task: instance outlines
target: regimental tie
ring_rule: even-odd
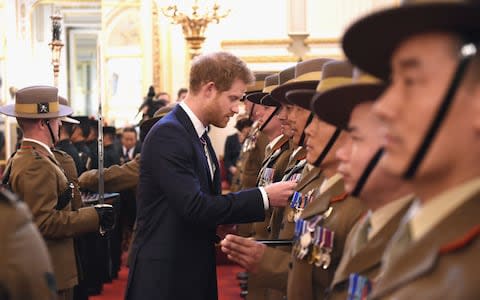
[[[216,168],[212,160],[210,152],[208,149],[208,144],[210,141],[207,131],[205,131],[203,135],[199,138],[201,143],[202,143],[207,161],[209,169],[210,177],[213,182],[214,174]]]

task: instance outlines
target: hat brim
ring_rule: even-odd
[[[67,106],[59,104],[59,111],[55,112],[44,113],[40,114],[36,113],[35,114],[29,113],[19,113],[15,111],[15,104],[11,104],[0,107],[0,113],[4,114],[8,116],[21,118],[32,119],[42,119],[59,118],[67,116],[73,114],[73,109]]]
[[[289,103],[296,105],[303,108],[307,110],[311,110],[311,103],[312,99],[316,92],[314,89],[295,89],[297,90],[292,90],[287,92],[285,97]]]
[[[240,99],[241,102],[245,102],[243,101],[247,100],[247,98],[249,95],[257,93],[262,92],[262,90],[252,90],[254,91],[249,91],[245,92],[245,96]]]
[[[320,119],[330,124],[342,129],[347,129],[351,114],[356,105],[365,102],[375,101],[383,92],[388,85],[381,83],[361,83],[359,84],[350,84],[331,89],[322,93],[316,93],[311,102],[311,109]]]
[[[276,101],[270,94],[266,94],[265,96],[260,99],[260,103],[258,104],[265,106],[274,107],[278,107],[280,106],[280,102]]]
[[[410,36],[431,31],[441,31],[458,33],[469,42],[480,42],[480,5],[469,3],[425,3],[423,4],[407,5],[400,7],[388,9],[373,13],[353,23],[346,31],[342,40],[342,46],[345,54],[352,63],[364,71],[384,80],[389,80],[390,71],[390,60],[393,53],[400,43]]]
[[[140,130],[143,131],[149,131],[157,121],[159,121],[163,116],[161,117],[154,117],[149,119],[145,121],[140,124]]]
[[[290,104],[286,98],[286,93],[289,91],[300,89],[308,89],[315,90],[319,82],[319,80],[314,80],[310,81],[302,81],[286,83],[277,87],[271,91],[271,94],[274,99],[281,103],[286,104]]]
[[[72,124],[80,124],[80,121],[77,120],[66,116],[64,117],[62,117],[60,118],[62,122],[64,122]]]
[[[259,92],[254,92],[256,93],[251,93],[247,95],[246,94],[245,100],[247,100],[253,103],[257,104],[261,104],[260,102],[262,98],[266,95],[267,95],[267,93]]]

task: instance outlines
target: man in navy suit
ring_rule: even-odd
[[[226,52],[217,52],[197,57],[193,62],[190,71],[189,93],[184,101],[175,107],[172,112],[156,123],[147,136],[142,147],[137,219],[138,230],[132,247],[133,255],[126,294],[126,299],[193,299],[206,300],[217,299],[215,257],[216,225],[262,221],[265,210],[272,206],[285,206],[295,187],[295,182],[276,183],[263,188],[255,188],[221,196],[219,165],[206,131],[207,126],[225,127],[231,117],[238,113],[240,100],[244,96],[247,86],[254,81],[253,74],[240,59]]]

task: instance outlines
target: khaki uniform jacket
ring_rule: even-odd
[[[373,290],[370,299],[458,299],[467,300],[480,299],[480,283],[478,274],[480,267],[480,187],[468,198],[468,200],[452,211],[424,236],[407,247],[402,254],[389,262],[383,263],[379,280],[373,283]],[[402,224],[391,242],[392,246],[396,245],[396,238],[402,235],[408,227]],[[389,245],[384,257],[387,257],[392,248]],[[466,197],[464,194],[457,197]]]
[[[300,260],[292,256],[292,267],[288,275],[288,282],[287,299],[294,300],[324,299],[326,290],[332,282],[333,276],[342,256],[345,243],[348,234],[357,220],[361,217],[365,210],[359,200],[348,196],[344,191],[344,183],[341,178],[317,197],[306,207],[301,216],[304,220],[317,215],[326,213],[332,207],[331,213],[318,225],[329,229],[334,232],[334,243],[331,254],[331,263],[327,269],[319,268],[305,260]]]
[[[55,299],[57,295],[52,263],[44,241],[32,221],[32,216],[27,207],[23,202],[17,201],[13,194],[1,190],[0,195],[0,299],[18,300],[31,299],[47,300]]]
[[[258,122],[255,122],[243,144],[236,165],[237,169],[237,173],[233,176],[230,191],[235,192],[246,188],[255,187],[256,185],[256,179],[260,170],[262,162],[265,156],[265,149],[269,142],[267,136],[258,130],[260,126]]]
[[[122,165],[112,165],[111,167],[104,169],[104,188],[105,192],[119,192],[125,190],[136,188],[139,180],[140,158],[140,154],[137,154],[134,159]],[[83,172],[79,178],[80,188],[92,191],[98,191],[98,169]]]
[[[28,206],[32,212],[34,221],[46,242],[53,264],[58,290],[72,288],[77,282],[77,272],[72,238],[76,235],[97,230],[99,225],[98,215],[93,207],[82,208],[77,211],[72,211],[71,202],[61,210],[56,209],[58,198],[68,187],[68,181],[58,161],[39,144],[25,140],[8,164],[11,169],[10,182],[12,189]]]
[[[265,149],[269,142],[267,136],[261,132],[257,131],[246,143],[251,143],[251,147],[246,147],[247,151],[242,146],[242,152],[240,153],[240,157],[237,162],[237,171],[238,177],[234,176],[232,183],[231,191],[234,192],[244,189],[256,187],[256,182],[265,154]],[[253,229],[253,223],[247,223],[237,225],[237,233],[242,236],[251,236]]]
[[[241,174],[240,181],[240,189],[244,189],[249,188],[256,187],[256,183],[257,177],[261,168],[265,155],[265,149],[269,142],[267,137],[263,132],[259,132],[256,140],[255,147],[251,150],[246,153],[245,156],[246,157],[243,165],[239,170]]]
[[[252,278],[249,277],[248,285],[249,289],[256,287],[274,289],[281,293],[271,293],[266,299],[281,299],[286,295],[287,279],[292,246],[283,246],[281,247],[268,247],[265,252],[259,266],[259,270],[256,274],[252,274]],[[313,168],[307,173],[305,173],[298,183],[296,190],[304,194],[319,187],[324,179],[322,172],[319,168]],[[278,239],[293,239],[295,223],[291,217],[293,212],[292,208],[286,206],[283,216],[279,232]]]
[[[54,153],[55,158],[63,169],[68,181],[74,185],[74,191],[73,189],[74,196],[71,203],[72,210],[76,210],[80,209],[83,205],[81,194],[79,189],[78,174],[76,167],[75,162],[71,156],[65,152],[57,149],[52,149],[53,155]]]
[[[274,175],[273,182],[277,182],[281,180],[283,176],[289,160],[292,150],[289,143],[290,139],[284,135],[272,148],[267,154],[262,164],[262,167],[258,176],[257,181],[258,186],[266,168],[274,168]],[[256,239],[267,239],[269,236],[271,231],[271,227],[269,226],[273,208],[271,208],[265,212],[265,220],[262,222],[257,222],[253,224],[253,230],[251,235]]]
[[[278,239],[279,237],[280,230],[284,216],[285,208],[274,207],[272,211],[269,224],[269,239]],[[301,163],[301,161],[305,159],[306,155],[306,150],[303,148],[296,153],[294,157],[289,158],[284,174],[285,175],[291,171],[297,164]],[[291,145],[292,151],[293,153],[293,145]]]
[[[357,239],[365,219],[363,218],[357,222],[348,236],[345,245],[343,256],[334,276],[328,299],[343,300],[347,299],[350,274],[357,273],[368,278],[372,282],[375,280],[380,270],[382,256],[388,243],[397,229],[402,219],[405,215],[413,200],[413,195],[411,201],[406,201],[403,205],[380,230],[377,234],[357,251],[357,253],[353,253]]]

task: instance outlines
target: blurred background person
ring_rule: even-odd
[[[122,164],[131,160],[141,151],[141,143],[138,141],[137,132],[134,127],[125,127],[122,131],[121,137],[120,162]]]
[[[180,102],[184,100],[188,92],[188,89],[186,88],[180,88],[177,93],[177,98],[176,102]]]
[[[246,138],[251,128],[253,122],[248,118],[242,118],[237,120],[235,128],[239,131],[227,137],[224,147],[224,163],[226,171],[226,175],[229,186],[231,184],[233,175],[237,172],[236,163],[239,156],[242,145]]]

